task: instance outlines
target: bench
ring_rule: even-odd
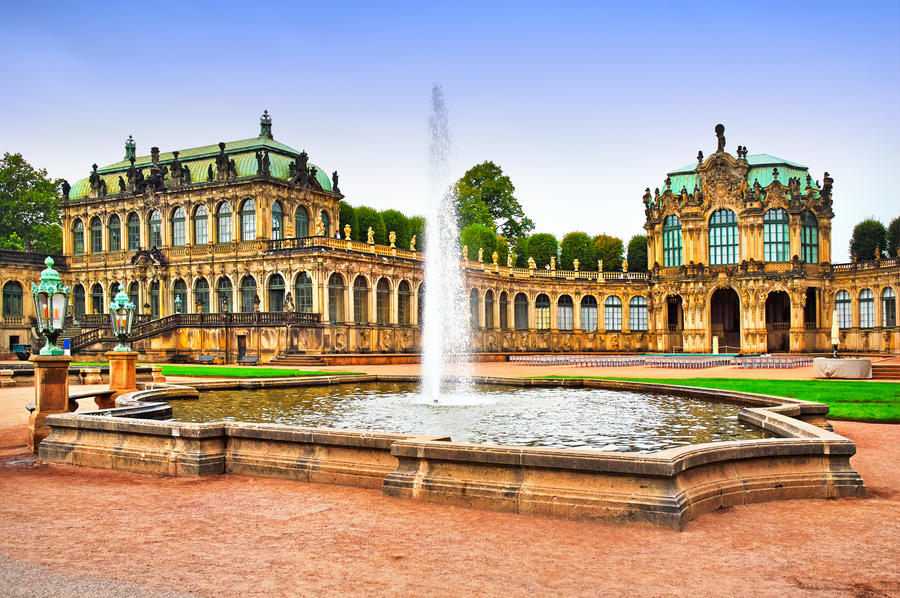
[[[252,356],[246,355],[238,359],[237,363],[241,365],[259,365],[259,356]]]
[[[179,364],[184,364],[189,363],[190,360],[188,355],[182,354],[176,354],[171,356],[169,360],[170,363]]]
[[[213,355],[204,355],[202,354],[198,356],[197,362],[200,364],[206,364],[210,365],[215,363],[216,357]]]

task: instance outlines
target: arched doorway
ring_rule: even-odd
[[[710,302],[710,343],[712,343],[712,337],[718,337],[720,351],[728,353],[736,353],[740,351],[740,310],[739,297],[733,289],[717,289],[712,295]]]
[[[790,348],[789,332],[790,328],[790,300],[788,294],[784,291],[773,291],[767,296],[765,310],[767,337],[767,351],[772,352],[788,352]]]
[[[681,295],[669,295],[666,299],[666,343],[665,350],[670,351],[683,351],[683,337],[682,335],[684,322],[683,311],[683,303]]]

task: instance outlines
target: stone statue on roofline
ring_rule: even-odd
[[[553,256],[551,256],[550,261],[550,269],[552,270],[556,270],[556,258]]]
[[[463,259],[468,260],[468,246],[463,244],[462,249],[462,255]]]
[[[292,294],[289,290],[285,295],[282,310],[284,312],[293,312],[295,308]]]
[[[512,252],[508,252],[507,257],[507,267],[512,268],[514,263],[514,256]]]
[[[578,272],[579,270],[580,261],[576,258],[573,261],[573,267],[575,272]]]
[[[715,127],[715,131],[717,138],[717,153],[724,152],[726,139],[724,135],[725,127],[721,124],[717,124]]]
[[[373,227],[369,226],[367,232],[367,243],[371,245],[374,245],[374,231]]]
[[[71,187],[66,179],[61,179],[61,192],[63,200],[68,200],[70,192]]]
[[[535,269],[536,267],[536,263],[533,257],[529,257],[528,260],[528,268],[531,269]]]
[[[479,263],[483,263],[483,257],[484,251],[483,247],[480,247],[478,251],[477,258]]]
[[[338,185],[339,176],[337,170],[335,170],[332,174],[332,190],[335,192],[340,192]]]
[[[417,238],[415,234],[411,237],[409,249],[410,248],[411,251],[416,251],[416,244]]]

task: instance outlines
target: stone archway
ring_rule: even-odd
[[[666,299],[666,331],[665,333],[666,343],[665,351],[684,351],[683,333],[684,323],[683,301],[681,295],[668,295]]]
[[[767,336],[767,351],[772,352],[788,352],[790,348],[790,339],[789,335],[791,318],[790,309],[790,297],[786,291],[773,291],[768,294],[765,306],[765,317]]]
[[[727,353],[736,353],[740,351],[741,343],[740,316],[740,301],[737,293],[731,287],[714,291],[710,299],[710,343],[712,343],[712,337],[718,337],[720,351]]]

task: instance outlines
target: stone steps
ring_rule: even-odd
[[[302,366],[322,366],[326,365],[324,360],[319,357],[314,355],[298,354],[280,354],[269,363],[279,365]]]
[[[873,364],[872,369],[872,379],[889,380],[900,380],[900,365],[886,364],[885,365]]]

